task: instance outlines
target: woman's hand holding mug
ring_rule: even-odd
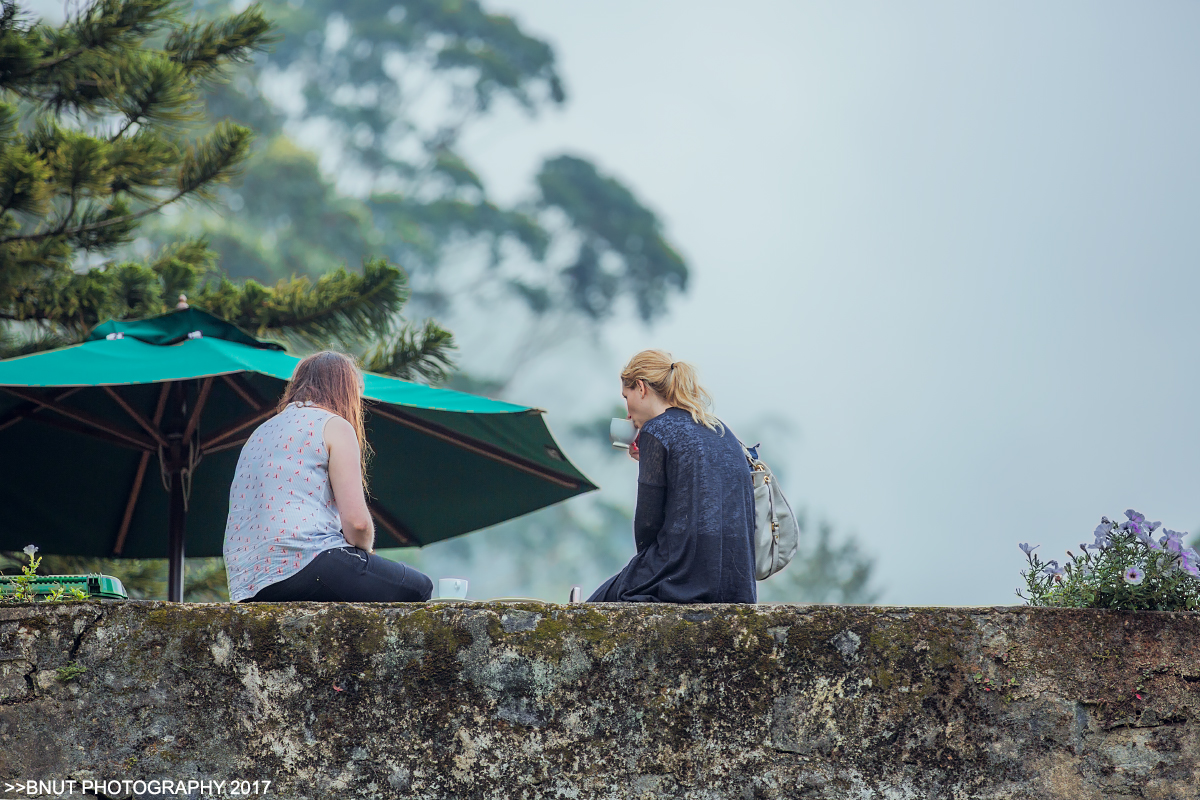
[[[638,460],[639,454],[636,442],[639,431],[630,419],[613,418],[610,422],[610,440],[614,447],[628,450],[632,458]]]

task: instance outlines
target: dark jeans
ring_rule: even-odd
[[[322,601],[365,602],[422,602],[430,599],[433,587],[431,579],[412,567],[371,554],[359,548],[348,546],[322,551],[306,566],[292,576],[262,588],[252,597],[241,602]]]

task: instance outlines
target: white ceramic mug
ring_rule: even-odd
[[[459,578],[440,578],[438,582],[438,594],[439,598],[443,598],[466,599],[468,583],[467,579]]]
[[[610,422],[610,440],[614,447],[628,449],[630,445],[635,439],[637,435],[637,430],[630,419],[613,418]]]

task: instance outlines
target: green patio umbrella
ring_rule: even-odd
[[[298,359],[204,311],[189,308],[151,319],[102,323],[82,344],[0,362],[0,549],[15,550],[35,541],[45,552],[103,557],[170,558],[168,589],[171,600],[182,599],[183,557],[221,555],[229,489],[241,446],[253,430],[272,414]],[[420,546],[485,527],[597,488],[564,455],[538,410],[370,373],[365,375],[368,438],[376,453],[370,468],[370,506],[377,523],[379,546]]]

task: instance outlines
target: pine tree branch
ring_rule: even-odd
[[[70,27],[72,33],[85,39],[85,43],[42,61],[38,61],[22,72],[9,73],[9,81],[15,81],[45,72],[90,52],[103,52],[119,41],[122,35],[144,33],[149,33],[153,23],[170,15],[170,0],[153,3],[117,2],[96,2],[89,8],[87,17],[75,21]],[[129,17],[120,16],[127,11],[135,12]]]
[[[392,288],[388,282],[380,282],[364,294],[347,297],[343,300],[330,306],[326,306],[308,315],[292,317],[278,323],[274,328],[280,330],[288,328],[302,329],[329,319],[352,315],[356,311],[370,304],[372,300],[385,296]]]
[[[422,380],[432,385],[444,382],[455,367],[452,352],[458,349],[452,333],[442,328],[433,320],[426,320],[422,326],[406,323],[393,333],[379,341],[376,346],[366,353],[363,360],[364,366],[368,371],[390,375],[409,381]]]
[[[213,133],[192,150],[179,169],[179,189],[170,196],[139,211],[68,228],[0,237],[0,245],[15,242],[36,242],[59,237],[78,237],[82,235],[129,224],[156,212],[188,195],[204,196],[207,186],[232,174],[246,155],[252,135],[248,129],[229,123],[221,123]]]
[[[231,17],[201,25],[197,24],[184,27],[171,34],[163,49],[175,63],[179,63],[192,79],[202,81],[214,74],[219,74],[227,63],[246,63],[254,52],[261,52],[282,38],[270,33],[271,25],[257,4]]]
[[[14,73],[12,77],[15,79],[25,78],[38,73],[46,71],[73,59],[87,52],[93,48],[85,46],[67,52],[58,57],[41,62],[22,73]]]
[[[141,116],[140,114],[136,116],[128,116],[126,121],[117,132],[112,135],[108,140],[111,144],[120,139],[136,122],[140,120]]]
[[[275,330],[290,338],[298,338],[314,344],[337,341],[350,345],[377,335],[379,330],[388,327],[392,315],[397,314],[408,299],[407,275],[383,259],[365,260],[360,277],[339,269],[323,277],[310,289],[305,277],[290,285],[282,283],[275,288],[276,310],[263,325],[263,330]]]
[[[399,311],[408,297],[406,276],[397,268],[380,259],[365,261],[362,275],[351,274],[343,268],[327,274],[314,284],[305,277],[282,281],[269,289],[252,280],[239,287],[224,277],[218,284],[208,286],[193,298],[193,305],[204,308],[226,318],[245,329],[306,345],[329,346],[333,341],[354,350],[358,343],[372,338],[390,327],[390,321]]]
[[[135,221],[161,210],[165,206],[177,201],[186,195],[187,191],[179,191],[167,199],[140,211],[68,229],[62,229],[32,234],[21,234],[5,237],[0,237],[0,244],[6,244],[12,242],[37,242],[61,236],[66,237],[74,237],[81,234],[94,232]]]
[[[74,214],[77,206],[78,198],[76,191],[72,190],[70,196],[70,200],[68,208],[62,219],[61,223],[56,231],[51,232],[51,236],[58,236],[62,235]]]

